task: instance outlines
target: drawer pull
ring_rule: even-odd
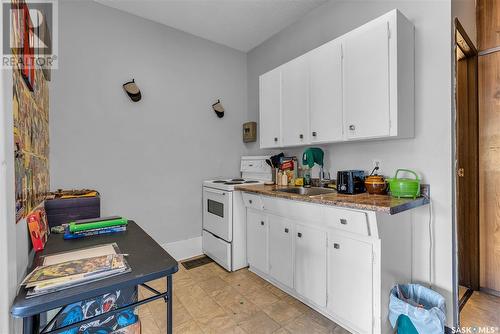
[[[303,139],[304,135],[303,137],[303,134],[300,134],[299,137],[301,139]]]
[[[355,125],[349,125],[349,129],[350,131],[354,131],[355,129]]]
[[[277,142],[278,140],[278,138],[276,137],[274,137],[274,141]]]
[[[336,249],[340,249],[340,244],[336,243],[334,243],[334,248]]]
[[[264,226],[264,221],[261,221],[261,225]]]
[[[346,225],[347,225],[347,220],[343,218],[341,218],[340,221],[341,224]]]
[[[250,198],[249,203],[249,204],[253,204],[251,203],[253,202]]]
[[[302,237],[302,233],[299,232],[297,235],[300,239]]]
[[[288,230],[290,229],[286,228],[284,229],[285,233],[288,233],[290,231]]]
[[[313,131],[315,132],[312,132],[312,136],[315,137],[317,136],[317,132]]]

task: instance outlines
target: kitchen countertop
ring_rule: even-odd
[[[419,197],[415,199],[409,198],[395,198],[388,195],[372,195],[365,193],[352,195],[344,194],[338,194],[336,191],[328,194],[310,196],[276,191],[274,190],[287,187],[272,185],[242,185],[235,187],[236,190],[268,196],[280,198],[308,202],[339,207],[373,211],[390,214],[395,214],[421,206],[426,205],[430,202],[428,197]],[[429,185],[421,185],[421,194],[429,194]]]

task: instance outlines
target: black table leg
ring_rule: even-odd
[[[39,315],[33,315],[35,316],[31,316],[23,318],[23,334],[34,334],[38,333],[39,329]]]
[[[170,276],[167,276],[167,324],[167,334],[172,334],[173,332],[173,318],[172,314],[173,312],[172,308],[173,304],[172,299],[173,299],[172,282],[172,275],[168,275]]]

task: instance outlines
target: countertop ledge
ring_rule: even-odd
[[[423,184],[421,187],[421,194],[426,195],[415,199],[407,198],[395,198],[388,195],[372,195],[365,193],[353,195],[339,194],[335,192],[323,195],[309,196],[275,191],[276,189],[288,187],[272,185],[245,185],[237,186],[236,189],[241,191],[279,198],[308,202],[339,207],[362,210],[366,210],[384,213],[392,215],[415,208],[429,204],[429,185]]]

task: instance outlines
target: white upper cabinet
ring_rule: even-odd
[[[414,28],[411,22],[397,10],[392,11],[265,74],[260,77],[260,124],[261,148],[266,148],[308,145],[312,143],[331,143],[339,141],[402,138],[414,137]]]
[[[308,69],[307,57],[301,56],[282,66],[282,132],[283,146],[295,146],[309,144],[309,128]]]
[[[346,122],[347,138],[352,139],[365,139],[389,136],[391,118],[390,120],[389,63],[389,22],[384,20],[358,30],[346,37],[343,44],[344,58],[344,111]]]
[[[336,40],[323,45],[309,53],[309,72],[310,116],[310,133],[311,143],[316,143],[337,142],[343,140],[342,91],[342,44]]]
[[[282,147],[281,136],[281,69],[278,68],[264,74],[260,78],[260,99],[259,103],[260,117],[260,147],[265,148]]]

